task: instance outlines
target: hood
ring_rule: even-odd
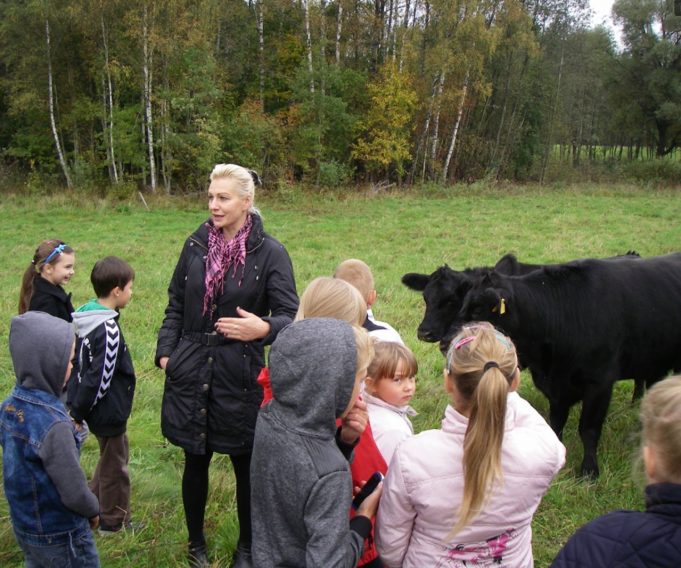
[[[334,437],[336,430],[336,420],[346,409],[350,401],[355,384],[357,350],[354,333],[351,325],[344,321],[326,318],[312,318],[292,323],[281,331],[272,345],[269,358],[271,385],[274,398],[271,404],[273,412],[282,418],[282,422],[289,428],[303,434],[324,437]]]
[[[78,308],[78,310],[72,314],[77,335],[81,338],[85,337],[93,330],[107,320],[118,317],[119,313],[100,304],[95,300],[91,301]]]
[[[35,389],[47,392],[58,397],[62,394],[68,362],[75,339],[73,324],[45,313],[36,311],[30,311],[12,319],[9,337],[9,346],[18,385],[28,389]]]

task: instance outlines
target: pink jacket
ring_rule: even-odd
[[[413,436],[414,430],[409,417],[418,414],[410,405],[399,407],[390,404],[377,397],[371,395],[365,392],[362,396],[367,404],[367,409],[374,439],[376,444],[387,464],[389,463],[398,445],[406,438]]]
[[[449,536],[457,520],[457,511],[463,495],[463,442],[468,420],[451,406],[447,406],[441,429],[425,431],[402,442],[389,465],[378,513],[376,535],[378,549],[385,566],[389,568],[405,567],[457,568],[476,566],[529,568],[533,566],[531,522],[533,515],[552,479],[565,463],[565,448],[542,417],[516,393],[510,393],[508,397],[505,432],[502,450],[503,483],[497,483],[479,515],[472,522],[453,537]]]

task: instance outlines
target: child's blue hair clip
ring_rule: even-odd
[[[60,243],[60,244],[56,246],[50,254],[45,258],[44,263],[44,264],[48,264],[52,259],[59,255],[64,251],[67,246],[65,243]]]

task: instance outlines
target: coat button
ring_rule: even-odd
[[[209,364],[209,365],[213,363],[213,359],[212,357],[208,357],[207,363]]]
[[[206,433],[202,432],[199,437],[202,439],[205,439],[206,437]]]
[[[217,310],[217,306],[216,304],[212,304],[211,309],[212,311],[216,311]]]
[[[205,416],[207,411],[206,410],[205,408],[201,408],[200,410],[200,414]]]
[[[202,386],[202,390],[205,391],[207,391],[209,389],[209,385],[208,383],[204,383]]]

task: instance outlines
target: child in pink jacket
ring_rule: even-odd
[[[398,445],[405,439],[412,436],[414,432],[410,417],[418,414],[409,404],[415,393],[416,385],[415,375],[419,369],[416,360],[410,349],[402,344],[389,341],[377,341],[374,345],[375,352],[373,360],[369,366],[364,386],[364,394],[374,439],[386,463],[389,464]]]
[[[451,343],[444,372],[445,388],[451,398],[440,430],[425,431],[402,442],[392,459],[385,481],[376,527],[378,549],[385,567],[412,567],[455,568],[467,566],[507,566],[517,568],[533,567],[531,520],[535,511],[553,478],[565,463],[565,448],[545,421],[517,392],[520,376],[515,348],[510,340],[487,323],[465,325]]]

